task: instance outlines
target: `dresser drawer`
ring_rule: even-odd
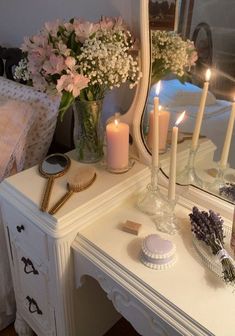
[[[43,262],[48,259],[48,251],[46,234],[38,228],[18,210],[14,208],[8,203],[4,203],[3,208],[3,215],[5,224],[8,226],[11,233],[11,239],[16,242],[20,245],[26,249],[24,250],[32,251],[33,255],[35,255]]]
[[[39,304],[38,303],[37,298],[32,297],[34,296],[27,295],[26,297],[22,297],[17,301],[19,302],[21,307],[20,309],[20,313],[23,319],[31,326],[38,336],[55,336],[56,334],[56,330],[54,316],[54,312],[53,308],[49,306],[47,311],[42,310]]]
[[[24,250],[17,245],[13,245],[12,248],[13,260],[16,282],[15,286],[17,290],[16,295],[21,302],[21,308],[23,308],[25,315],[27,312],[28,318],[33,319],[40,329],[48,330],[52,328],[53,330],[54,320],[54,316],[53,311],[50,304],[50,298],[48,278],[48,269],[44,264],[40,265]]]

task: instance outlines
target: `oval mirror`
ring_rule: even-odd
[[[54,154],[49,155],[40,163],[39,167],[39,171],[42,176],[46,178],[47,178],[47,182],[45,190],[43,194],[43,196],[41,206],[41,211],[47,211],[49,203],[49,201],[52,189],[54,183],[54,179],[63,175],[66,173],[70,166],[71,162],[70,158],[66,155],[64,154],[56,153]]]
[[[153,100],[156,95],[157,80],[161,79],[161,86],[159,97],[162,108],[159,124],[161,136],[159,140],[161,168],[167,176],[169,172],[169,151],[171,144],[171,130],[180,112],[186,111],[186,117],[179,128],[179,133],[177,151],[177,182],[181,184],[193,184],[207,191],[212,192],[230,202],[235,202],[235,133],[233,125],[235,114],[235,104],[233,104],[233,94],[235,97],[235,69],[234,65],[235,42],[233,34],[235,25],[232,13],[234,6],[233,1],[222,2],[218,0],[182,0],[178,1],[172,0],[149,0],[149,22],[151,41],[151,62],[152,68],[146,104],[141,122],[142,137],[146,148],[151,154],[151,112],[153,108]],[[184,41],[188,39],[194,42],[198,58],[195,65],[187,69],[187,76],[180,80],[173,71],[161,74],[162,59],[156,59],[160,53],[169,60],[171,56],[169,51],[164,55],[163,51],[159,49],[164,38],[162,31],[169,33],[175,31]],[[211,71],[211,77],[208,83],[209,88],[205,100],[201,123],[198,132],[198,139],[195,143],[195,131],[205,85],[206,80],[206,72],[209,67]],[[172,57],[176,66],[183,56],[175,48],[175,53]]]
[[[63,175],[68,169],[70,165],[70,159],[65,154],[61,154],[57,153],[59,154],[52,154],[46,157],[39,166],[39,170],[42,175],[46,177],[52,176],[57,177]]]

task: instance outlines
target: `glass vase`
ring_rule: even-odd
[[[102,108],[103,104],[103,100],[91,101],[85,101],[75,100],[73,105],[74,117],[74,131],[73,135],[75,148],[77,153],[78,161],[85,163],[93,163],[97,162],[101,160],[103,156],[103,147],[104,137],[101,119]]]

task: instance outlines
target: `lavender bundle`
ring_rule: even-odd
[[[230,201],[234,203],[235,201],[235,184],[233,183],[227,183],[227,184],[219,189],[219,194],[224,197],[228,199]]]
[[[221,263],[223,272],[223,277],[225,282],[235,284],[235,268],[234,263],[232,259],[224,248],[223,220],[220,215],[215,213],[211,210],[208,212],[204,211],[200,211],[197,207],[193,207],[192,211],[189,215],[191,223],[191,230],[195,235],[197,239],[203,241],[210,247],[213,254],[217,256]]]

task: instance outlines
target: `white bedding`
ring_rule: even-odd
[[[185,86],[178,81],[176,80],[171,80],[167,81],[162,81],[161,92],[159,96],[160,104],[165,107],[171,112],[170,125],[171,128],[174,124],[178,114],[185,110],[186,112],[186,118],[178,128],[183,132],[193,132],[198,109],[198,105],[200,101],[201,91],[202,90],[191,84]],[[214,161],[218,161],[220,158],[226,132],[228,120],[231,112],[231,102],[220,100],[214,100],[213,96],[210,92],[205,109],[201,130],[201,134],[204,135],[213,141],[217,148],[214,158]],[[229,162],[231,167],[235,168],[235,128],[234,126],[233,137],[231,143],[229,158]],[[146,116],[153,109],[153,98],[155,95],[155,85],[151,88],[146,107]],[[190,101],[191,98],[192,104],[184,104]],[[195,94],[194,88],[197,88],[196,95]],[[144,120],[145,123],[148,117],[145,117]],[[185,87],[185,91],[182,90]],[[192,89],[192,92],[188,89]],[[199,91],[200,95],[197,95]]]

